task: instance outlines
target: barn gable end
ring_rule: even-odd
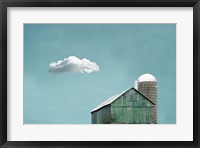
[[[139,93],[135,89],[131,89],[122,95],[117,99],[111,103],[111,113],[112,123],[121,124],[149,124],[153,123],[152,116],[153,118],[153,105],[155,105],[144,97],[146,96],[144,96]]]
[[[130,88],[129,90],[125,91],[118,95],[111,97],[98,106],[94,109],[93,109],[91,113],[92,115],[92,123],[95,124],[104,124],[115,123],[120,124],[124,123],[129,124],[142,124],[140,123],[148,124],[152,123],[152,117],[153,113],[152,110],[154,103],[134,88]]]

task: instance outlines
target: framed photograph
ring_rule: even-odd
[[[95,1],[67,0],[58,1],[54,0],[31,0],[25,1],[10,0],[1,2],[1,57],[1,91],[0,130],[1,147],[79,147],[84,146],[99,147],[111,147],[115,146],[126,147],[199,147],[199,95],[198,91],[199,85],[199,28],[200,4],[198,0],[152,1],[141,0],[143,1],[130,0],[126,1],[117,0],[109,1],[99,0]]]

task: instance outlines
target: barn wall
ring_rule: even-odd
[[[153,105],[140,94],[133,89],[130,89],[130,90],[113,102],[112,101],[111,108],[111,117],[112,123],[116,123],[133,124],[149,124],[153,123]]]
[[[110,124],[111,122],[111,105],[107,105],[109,106],[106,106],[102,108],[101,109],[94,112],[92,112],[92,124]]]

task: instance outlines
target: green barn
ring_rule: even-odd
[[[155,103],[145,96],[143,94],[133,87],[117,95],[113,96],[109,98],[91,111],[92,119],[92,124],[153,124],[155,123],[154,118],[154,107]]]

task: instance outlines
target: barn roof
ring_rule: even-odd
[[[109,98],[100,104],[90,112],[93,112],[102,108],[105,106],[106,106],[110,104],[121,96],[125,93],[131,89],[133,89],[137,92],[139,93],[151,103],[154,105],[156,104],[149,99],[136,89],[133,87],[129,89],[125,91],[124,91],[121,93],[113,96]]]

